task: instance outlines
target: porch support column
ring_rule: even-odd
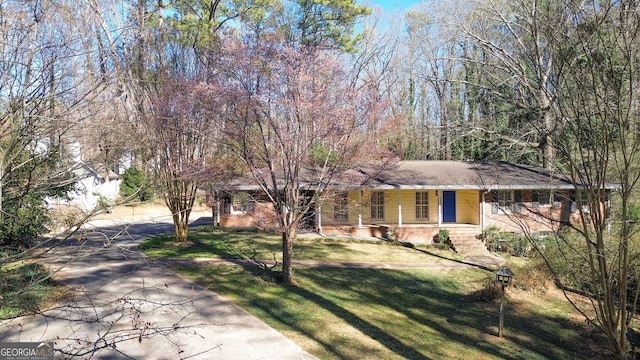
[[[216,217],[215,222],[216,226],[220,226],[221,224],[221,217],[220,212],[221,214],[220,196],[218,191],[215,191],[214,196],[215,207]]]
[[[322,206],[320,201],[318,201],[317,204],[316,208],[317,208],[316,212],[317,216],[318,232],[321,235],[323,235],[322,228]]]
[[[398,227],[402,227],[402,202],[401,193],[401,189],[398,189]]]
[[[358,194],[358,227],[361,228],[362,228],[362,189],[359,189]]]
[[[485,225],[485,211],[486,199],[485,199],[487,194],[490,193],[490,190],[486,190],[488,191],[481,192],[481,200],[480,219],[480,224],[481,232],[484,233]]]
[[[443,202],[442,198],[443,192],[440,190],[439,190],[435,193],[437,194],[438,202],[438,225],[439,227],[442,226],[443,208]]]

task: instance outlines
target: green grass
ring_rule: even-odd
[[[232,266],[179,267],[178,271],[204,286],[230,299],[291,339],[308,351],[322,359],[554,359],[598,358],[580,346],[587,340],[581,326],[564,316],[533,312],[529,303],[511,299],[507,302],[505,318],[505,338],[497,338],[497,302],[475,302],[470,294],[487,280],[488,274],[480,270],[389,270],[297,267],[295,274],[297,286],[281,286],[268,281],[255,269]],[[566,304],[551,301],[538,304],[542,308],[550,304],[555,307],[562,307],[567,311]]]
[[[2,297],[0,300],[0,319],[6,319],[36,312],[42,307],[56,299],[59,294],[59,290],[51,280],[47,279],[47,272],[40,264],[17,262],[16,263],[4,264],[1,274],[2,278]]]
[[[267,271],[251,266],[216,265],[207,266],[179,267],[176,271],[232,301],[263,320],[309,352],[322,359],[598,359],[591,347],[601,349],[601,340],[586,329],[584,321],[575,316],[568,304],[557,297],[509,290],[505,314],[505,337],[497,338],[498,301],[480,302],[477,295],[494,276],[491,272],[478,269],[422,270],[397,270],[295,267],[296,286],[285,286],[274,283]],[[158,256],[212,257],[241,256],[247,252],[278,251],[278,238],[248,233],[210,234],[198,233],[191,246],[172,246],[162,239],[151,239],[142,246],[149,252]],[[299,260],[316,256],[315,260],[342,259],[376,259],[389,252],[391,258],[424,261],[426,256],[445,261],[418,249],[368,243],[303,241],[293,246]],[[205,248],[217,250],[207,255]]]
[[[148,255],[153,257],[176,258],[217,258],[238,259],[281,260],[282,256],[280,236],[263,234],[255,232],[190,231],[187,244],[175,244],[173,236],[160,236],[147,239],[141,245],[141,249]],[[346,239],[320,238],[299,238],[294,244],[294,259],[299,260],[312,260],[370,262],[395,262],[418,263],[424,262],[437,263],[445,262],[449,259],[461,260],[462,257],[450,251],[442,250],[432,247],[412,247],[397,242],[352,240]]]

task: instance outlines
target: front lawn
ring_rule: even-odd
[[[281,236],[245,231],[237,232],[207,231],[208,227],[204,227],[198,231],[190,231],[187,243],[181,244],[173,242],[173,235],[158,236],[145,240],[140,247],[146,254],[153,257],[174,258],[210,258],[275,260],[282,261]],[[294,248],[294,259],[299,260],[312,260],[365,262],[444,263],[450,260],[461,261],[462,257],[451,251],[442,250],[432,247],[413,247],[408,244],[379,240],[363,240],[324,238],[301,238],[296,241]]]
[[[217,293],[226,297],[263,320],[309,352],[322,359],[590,359],[599,358],[592,348],[601,348],[601,341],[570,308],[567,303],[554,294],[535,294],[509,289],[505,315],[505,338],[497,338],[498,304],[496,300],[483,302],[478,294],[493,278],[493,273],[479,269],[406,270],[296,267],[294,274],[297,286],[282,286],[272,281],[268,273],[253,266],[216,265],[179,267],[176,271]],[[169,238],[151,239],[142,245],[150,254],[172,257],[223,257],[255,252],[262,255],[277,253],[280,238],[248,233],[219,233],[208,235],[199,232],[190,245],[174,246]],[[302,241],[293,247],[298,261],[315,255],[314,260],[349,259],[359,261],[375,261],[388,252],[390,257],[384,262],[405,261],[425,262],[428,257],[444,262],[441,257],[427,254],[431,249],[416,249],[376,243]],[[207,254],[203,247],[213,250]]]

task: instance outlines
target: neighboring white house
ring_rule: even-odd
[[[51,206],[70,206],[85,212],[93,210],[98,206],[101,201],[109,203],[113,203],[119,194],[119,190],[121,181],[117,173],[101,164],[86,161],[82,160],[79,142],[75,141],[69,145],[69,151],[74,160],[73,164],[69,170],[77,180],[76,185],[74,190],[68,193],[68,199],[56,198],[51,198],[47,199],[47,203]],[[129,165],[130,161],[124,164]]]
[[[118,195],[121,181],[118,175],[111,171],[103,168],[99,170],[95,167],[83,162],[79,162],[74,167],[73,172],[77,175],[79,180],[76,184],[76,191],[71,194],[71,204],[78,206],[84,211],[89,211],[95,209],[98,204],[101,200],[109,203],[113,203]]]
[[[98,169],[101,166],[92,166],[82,161],[77,161],[71,169],[71,171],[78,180],[74,190],[68,193],[68,199],[62,199],[58,198],[46,200],[52,206],[62,205],[75,207],[82,211],[92,211],[102,201],[109,203],[113,203],[118,196],[121,181],[118,175],[113,172],[104,168]]]

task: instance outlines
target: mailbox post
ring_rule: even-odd
[[[498,336],[502,338],[503,330],[503,314],[504,300],[505,288],[511,284],[514,274],[509,268],[505,266],[501,266],[496,273],[496,282],[501,283],[501,295],[499,313],[499,327]]]

